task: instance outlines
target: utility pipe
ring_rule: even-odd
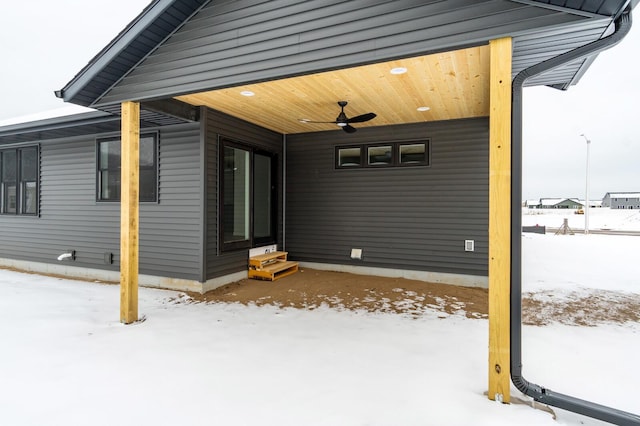
[[[282,143],[283,149],[282,160],[282,251],[286,251],[286,180],[287,168],[286,164],[287,160],[287,135],[283,133],[282,138]]]
[[[544,387],[528,381],[522,376],[522,299],[521,258],[522,254],[521,237],[522,222],[520,201],[522,196],[522,89],[527,79],[556,67],[593,55],[611,47],[621,41],[629,31],[632,23],[630,5],[615,21],[615,31],[611,35],[557,56],[522,71],[512,81],[512,147],[511,224],[511,323],[510,334],[511,378],[514,385],[523,393],[542,403],[619,425],[640,425],[640,416],[552,391]]]
[[[584,211],[585,215],[585,224],[584,233],[589,235],[589,150],[591,141],[587,137],[585,134],[582,134],[586,141],[586,148],[587,146],[586,155],[586,178],[585,201],[585,207]]]

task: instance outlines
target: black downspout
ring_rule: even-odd
[[[614,33],[604,38],[562,54],[521,71],[512,81],[512,161],[511,204],[511,308],[510,333],[511,337],[510,350],[511,378],[514,385],[523,393],[542,403],[618,425],[640,425],[640,416],[552,391],[541,386],[527,381],[522,375],[522,299],[521,258],[522,254],[521,237],[522,222],[520,201],[522,197],[522,90],[526,80],[543,72],[597,53],[619,43],[628,32],[631,26],[631,12],[629,6],[616,20]]]

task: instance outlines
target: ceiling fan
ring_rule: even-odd
[[[344,111],[344,107],[349,103],[346,101],[337,101],[338,105],[341,107],[341,111],[337,117],[335,121],[313,121],[306,119],[301,119],[298,121],[305,123],[327,123],[336,124],[342,128],[345,132],[350,133],[354,133],[357,129],[349,125],[352,123],[359,123],[368,121],[376,117],[376,114],[372,112],[356,116],[348,119]]]

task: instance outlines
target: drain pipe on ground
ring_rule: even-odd
[[[615,21],[615,31],[609,36],[560,55],[521,71],[514,79],[512,85],[512,182],[511,197],[512,201],[511,220],[511,346],[511,378],[514,385],[522,392],[539,402],[618,425],[640,425],[640,416],[552,391],[544,387],[528,381],[522,376],[522,302],[521,257],[522,253],[521,238],[521,230],[522,224],[520,203],[515,201],[522,199],[522,93],[524,84],[528,79],[541,73],[600,52],[613,46],[623,39],[631,27],[631,11],[629,5]]]

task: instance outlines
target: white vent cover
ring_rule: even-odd
[[[362,258],[362,249],[358,248],[352,248],[351,251],[351,257],[352,259],[361,260]]]
[[[474,250],[474,240],[465,240],[465,245],[464,243],[465,251],[469,252],[473,252]]]

